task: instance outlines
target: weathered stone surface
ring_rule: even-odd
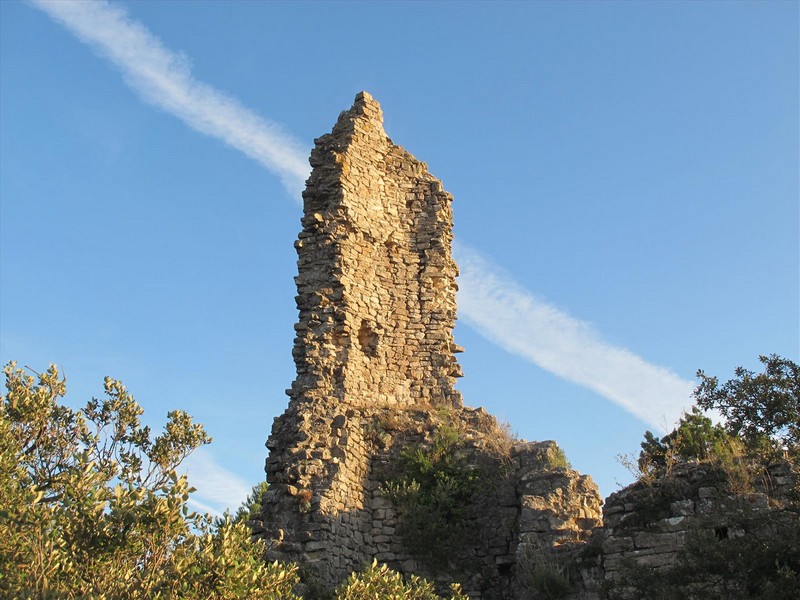
[[[313,169],[304,194],[303,229],[296,244],[298,253],[297,303],[300,314],[294,352],[298,373],[290,395],[294,401],[337,400],[344,406],[411,405],[419,402],[460,406],[461,399],[453,384],[459,373],[453,351],[456,347],[452,335],[456,311],[456,266],[451,256],[452,226],[452,198],[421,162],[390,141],[383,129],[381,107],[365,92],[361,92],[350,110],[342,114],[332,132],[317,139],[310,161]]]
[[[454,354],[464,351],[452,338],[456,312],[457,268],[451,256],[453,198],[417,159],[395,144],[384,133],[380,105],[362,91],[351,109],[341,114],[332,132],[317,139],[310,160],[313,169],[305,190],[302,229],[295,244],[298,255],[297,304],[299,315],[293,352],[297,375],[289,391],[289,409],[273,423],[266,466],[269,487],[262,516],[264,536],[270,541],[272,558],[300,561],[322,584],[331,587],[374,558],[400,571],[424,574],[443,584],[457,575],[472,598],[512,598],[519,586],[513,582],[521,552],[559,547],[564,552],[586,538],[599,523],[601,500],[591,479],[570,470],[551,466],[559,451],[554,442],[512,444],[485,410],[464,407],[454,383],[462,374]],[[381,494],[382,475],[393,468],[405,447],[429,445],[444,422],[459,432],[467,465],[503,474],[464,515],[470,538],[452,552],[453,573],[428,571],[420,558],[409,555],[402,543],[402,525],[390,500]]]
[[[299,316],[293,353],[297,372],[286,412],[273,422],[266,468],[269,485],[261,518],[253,522],[254,532],[270,541],[272,559],[299,561],[322,584],[331,588],[374,558],[401,572],[422,574],[442,585],[458,578],[471,598],[513,600],[531,597],[531,576],[538,565],[574,564],[575,598],[593,600],[602,581],[615,578],[626,558],[659,570],[672,567],[691,527],[711,527],[720,535],[744,535],[726,526],[732,514],[773,512],[792,493],[798,474],[788,463],[775,463],[751,493],[731,494],[720,469],[708,464],[684,465],[649,486],[639,483],[611,495],[605,503],[605,523],[600,518],[601,500],[592,479],[565,467],[555,442],[512,443],[485,410],[464,407],[454,382],[462,373],[454,355],[464,350],[453,341],[458,270],[451,256],[452,198],[422,164],[384,134],[380,105],[362,92],[351,109],[341,114],[332,132],[317,139],[310,160],[313,169],[304,194],[302,229],[295,244],[298,255],[297,302]],[[405,448],[430,445],[443,424],[458,431],[467,465],[499,475],[462,517],[470,537],[453,549],[448,572],[430,570],[422,557],[410,555],[402,542],[402,520],[391,500],[382,494],[382,484]]]
[[[604,527],[595,531],[593,542],[602,548],[598,559],[601,568],[585,577],[598,581],[614,578],[624,560],[631,559],[636,563],[658,569],[665,569],[674,566],[688,533],[697,528],[706,529],[720,536],[732,536],[744,534],[731,529],[731,524],[737,516],[769,515],[771,510],[778,516],[782,507],[792,503],[791,494],[797,475],[787,462],[778,462],[769,466],[755,483],[756,491],[735,493],[730,490],[730,484],[721,468],[708,463],[679,464],[671,473],[649,484],[638,482],[610,496],[604,506]],[[588,582],[587,589],[592,587],[592,582]]]

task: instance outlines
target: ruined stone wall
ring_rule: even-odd
[[[285,414],[278,422],[287,431],[299,431],[301,439],[290,453],[273,452],[269,458],[270,485],[264,519],[273,548],[270,559],[298,561],[317,582],[330,589],[374,559],[402,573],[424,576],[445,590],[450,582],[458,581],[471,599],[504,600],[528,598],[527,588],[538,562],[568,561],[599,526],[602,500],[592,479],[561,464],[557,458],[561,454],[554,442],[514,442],[499,429],[495,419],[481,409],[460,408],[444,410],[420,406],[410,408],[354,408],[338,414],[316,410]],[[457,429],[464,467],[482,473],[478,495],[464,507],[455,543],[448,544],[442,556],[432,559],[425,553],[415,555],[406,542],[402,511],[385,488],[402,467],[404,450],[432,448],[443,427]],[[286,439],[281,433],[273,433],[270,443]],[[330,444],[330,450],[321,446],[322,440]]]
[[[700,526],[719,530],[719,535],[741,535],[726,530],[742,513],[766,515],[773,529],[798,475],[785,463],[773,465],[755,491],[734,494],[721,468],[706,464],[680,465],[667,476],[648,483],[639,482],[607,498],[604,524],[600,517],[601,499],[591,479],[567,467],[554,442],[517,442],[507,437],[494,419],[483,410],[464,407],[453,383],[462,374],[453,354],[461,350],[453,341],[457,268],[451,256],[452,198],[425,166],[385,136],[379,104],[362,92],[350,110],[342,113],[332,132],[318,139],[310,160],[313,170],[304,193],[303,228],[296,243],[298,255],[297,300],[299,315],[293,352],[297,370],[287,410],[273,424],[266,469],[269,486],[263,509],[261,533],[271,547],[271,559],[298,561],[307,577],[330,589],[375,558],[401,572],[418,574],[444,584],[457,579],[472,599],[511,600],[536,597],[537,568],[571,567],[575,598],[594,600],[599,585],[618,576],[624,560],[660,570],[674,566],[688,533]],[[463,468],[494,474],[464,509],[459,525],[466,533],[435,566],[422,550],[415,555],[404,541],[403,509],[386,486],[412,449],[432,448],[444,430],[457,432]]]
[[[659,571],[675,566],[688,536],[699,530],[711,531],[719,538],[759,535],[757,531],[738,531],[743,520],[757,520],[768,524],[767,535],[775,535],[771,528],[785,518],[784,509],[796,505],[793,492],[799,474],[787,461],[770,464],[754,481],[738,481],[739,491],[735,479],[720,466],[707,462],[677,465],[673,471],[652,481],[635,483],[609,496],[604,505],[603,527],[597,530],[590,543],[596,549],[581,562],[584,588],[595,590],[604,580],[614,580],[627,561]]]
[[[451,256],[452,226],[452,196],[443,190],[442,184],[427,172],[426,165],[392,143],[383,130],[381,106],[362,91],[349,111],[342,113],[332,132],[317,139],[310,161],[313,168],[304,196],[303,229],[296,244],[298,254],[297,303],[300,312],[294,351],[297,376],[290,393],[293,402],[334,398],[348,406],[409,405],[421,402],[461,405],[461,399],[453,384],[462,373],[455,359],[452,331],[456,314],[456,266]]]
[[[423,574],[442,582],[459,578],[472,598],[515,598],[517,563],[531,552],[584,540],[599,521],[600,497],[590,479],[568,469],[552,467],[545,459],[555,446],[551,443],[510,445],[491,416],[480,410],[465,408],[454,385],[461,372],[453,354],[460,351],[452,336],[456,310],[456,266],[451,256],[452,198],[421,162],[391,142],[383,130],[381,108],[367,93],[360,93],[351,109],[341,114],[332,132],[317,139],[310,160],[313,170],[304,193],[303,229],[295,245],[298,253],[297,300],[299,315],[293,352],[297,370],[286,412],[275,420],[268,442],[267,477],[269,484],[263,511],[263,535],[272,546],[271,558],[298,561],[314,580],[330,588],[375,558],[403,572]],[[466,463],[496,471],[498,477],[465,512],[465,530],[472,534],[453,550],[451,565],[433,569],[405,547],[397,508],[383,490],[387,475],[400,463],[404,449],[430,446],[444,424],[458,431]]]
[[[373,488],[369,478],[374,450],[364,438],[364,425],[372,419],[371,411],[379,407],[424,405],[461,406],[461,396],[454,388],[455,378],[461,376],[452,335],[456,309],[456,266],[451,256],[452,224],[451,197],[421,163],[391,141],[383,131],[381,107],[366,93],[360,93],[351,109],[341,114],[332,132],[317,139],[310,160],[313,169],[305,190],[303,228],[295,245],[298,253],[297,304],[299,312],[294,350],[297,376],[290,390],[290,408],[275,421],[268,444],[267,476],[270,486],[265,509],[270,535],[280,556],[304,561],[324,583],[337,582],[369,560],[377,551],[372,534]]]

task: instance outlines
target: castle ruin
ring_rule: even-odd
[[[600,510],[602,501],[591,478],[572,470],[555,443],[515,441],[485,410],[465,407],[454,385],[461,374],[452,333],[456,316],[457,268],[451,256],[453,199],[425,166],[385,136],[379,104],[362,91],[351,109],[341,114],[331,133],[318,138],[310,159],[313,169],[304,194],[303,228],[295,245],[298,253],[297,300],[299,315],[293,352],[297,372],[287,409],[273,424],[266,467],[269,486],[255,531],[269,542],[270,559],[296,561],[302,566],[306,584],[329,590],[375,559],[396,570],[433,579],[443,590],[450,581],[459,581],[471,599],[512,600],[532,597],[537,565],[571,564],[572,597],[593,600],[602,582],[614,580],[629,561],[651,569],[671,569],[688,537],[703,529],[723,535],[741,515],[767,524],[758,535],[773,535],[791,512],[798,476],[796,467],[784,461],[771,464],[749,491],[732,488],[721,466],[705,463],[687,463],[662,479],[640,481],[608,497],[604,524]],[[421,501],[419,481],[407,479],[410,466],[431,463],[444,453],[448,457],[442,474],[458,484],[444,489],[447,514],[425,520],[442,506]]]
[[[381,106],[362,91],[349,111],[342,113],[332,133],[318,138],[310,159],[313,170],[304,193],[303,230],[295,244],[298,254],[297,303],[300,314],[294,351],[298,375],[289,394],[293,402],[336,401],[343,407],[386,405],[410,406],[422,401],[459,406],[462,400],[453,383],[462,374],[454,356],[453,328],[456,314],[456,266],[451,256],[452,226],[452,196],[443,190],[441,183],[428,173],[426,165],[392,142],[383,131]]]
[[[472,598],[513,598],[513,568],[521,554],[584,540],[599,522],[601,500],[592,480],[569,469],[552,467],[559,450],[553,442],[519,443],[507,436],[485,410],[465,408],[454,383],[462,374],[454,355],[462,350],[452,339],[456,314],[457,268],[451,256],[453,198],[421,162],[386,137],[379,104],[362,91],[349,111],[342,112],[331,133],[317,139],[310,160],[313,170],[304,191],[303,229],[295,244],[298,253],[297,300],[299,315],[293,352],[297,372],[286,413],[276,418],[268,442],[267,476],[269,484],[263,519],[273,558],[300,562],[319,585],[331,588],[375,558],[400,571],[424,574],[443,583],[459,577]],[[403,517],[386,493],[385,483],[408,449],[431,447],[444,429],[457,434],[465,463],[498,474],[462,516],[468,533],[451,552],[449,563],[432,565],[425,548],[410,549],[404,542]]]

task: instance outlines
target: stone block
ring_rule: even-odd
[[[681,500],[678,500],[671,503],[670,508],[672,513],[677,516],[688,516],[694,514],[694,501],[691,499],[685,499]]]
[[[609,554],[632,551],[634,548],[634,542],[632,538],[628,537],[609,537],[602,543],[602,549],[604,553]]]
[[[677,549],[677,538],[675,533],[653,533],[645,531],[634,534],[633,539],[636,550],[651,548],[668,548]]]

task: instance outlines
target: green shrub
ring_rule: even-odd
[[[548,600],[555,600],[568,597],[573,591],[570,575],[574,563],[565,557],[557,555],[552,548],[524,544],[519,547],[517,555],[518,559],[516,567],[517,573],[517,579],[521,585],[525,598]]]
[[[545,564],[540,564],[535,566],[531,575],[531,581],[530,588],[534,593],[534,598],[545,600],[553,600],[565,598],[571,594],[572,590],[572,585],[567,575],[558,569]]]
[[[434,569],[446,566],[452,555],[452,549],[460,546],[468,533],[466,528],[468,511],[479,491],[487,486],[486,473],[469,464],[463,455],[458,431],[445,424],[438,429],[431,447],[409,447],[402,452],[397,476],[388,479],[384,485],[384,490],[398,508],[403,544],[410,553],[423,559]]]
[[[436,592],[432,583],[413,575],[405,582],[400,574],[391,570],[385,565],[378,565],[376,560],[361,573],[354,573],[337,589],[335,600],[440,600]],[[452,584],[450,600],[468,600],[467,596],[461,592],[459,584]]]
[[[758,358],[764,366],[764,373],[756,373],[739,366],[735,371],[735,377],[721,385],[716,377],[707,375],[701,370],[696,373],[700,381],[694,393],[696,404],[705,410],[718,410],[725,418],[728,432],[743,439],[748,452],[771,458],[786,456],[796,461],[800,458],[800,365],[774,354]]]
[[[731,437],[721,425],[716,425],[696,407],[692,407],[691,412],[685,412],[674,430],[659,440],[651,431],[645,431],[645,439],[642,443],[638,463],[640,470],[645,471],[652,467],[670,472],[675,464],[681,462],[711,460],[718,456],[727,452],[731,442]]]
[[[90,400],[82,410],[74,411],[59,403],[67,387],[54,365],[34,379],[10,363],[5,369],[7,394],[0,399],[0,596],[12,598],[175,598],[227,600],[248,598],[291,600],[298,580],[296,567],[264,563],[264,542],[250,542],[250,531],[244,523],[220,522],[216,528],[209,517],[189,511],[187,503],[193,488],[174,470],[191,451],[211,440],[183,411],[171,411],[163,433],[152,439],[150,428],[140,425],[142,410],[120,382],[106,377],[104,401]]]
[[[550,450],[548,450],[547,457],[548,467],[553,468],[572,469],[572,466],[563,449],[556,445]]]

